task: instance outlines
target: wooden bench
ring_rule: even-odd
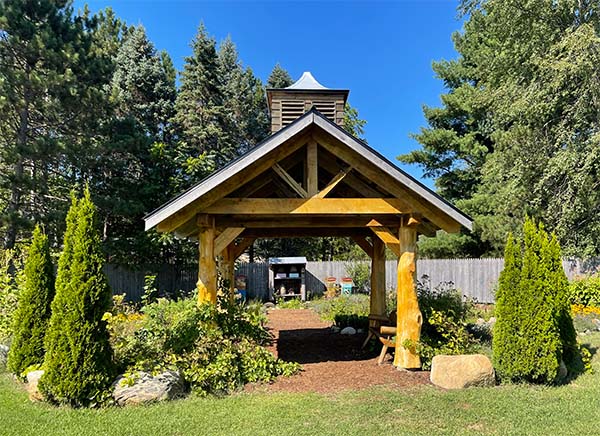
[[[382,344],[382,349],[378,361],[378,365],[382,365],[389,347],[395,348],[395,337],[398,329],[394,326],[380,326],[380,332],[379,339]]]

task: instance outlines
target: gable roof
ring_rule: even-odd
[[[251,164],[262,158],[288,140],[300,134],[311,126],[317,126],[376,166],[403,186],[449,217],[456,222],[468,229],[472,229],[472,221],[467,215],[420,182],[399,168],[378,152],[364,142],[354,137],[313,108],[284,128],[269,137],[243,155],[201,181],[188,190],[144,217],[146,230],[153,228],[162,222],[198,200],[227,180],[245,169]]]

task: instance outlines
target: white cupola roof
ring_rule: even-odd
[[[299,80],[298,80],[293,84],[284,89],[292,89],[311,90],[315,90],[317,89],[324,90],[328,89],[317,81],[310,72],[304,72]]]

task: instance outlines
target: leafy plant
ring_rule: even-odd
[[[292,374],[300,368],[297,364],[280,361],[262,346],[270,343],[271,337],[264,327],[265,318],[261,305],[253,304],[246,308],[231,302],[224,296],[219,298],[217,306],[206,304],[199,307],[193,297],[175,301],[160,298],[155,302],[143,307],[142,312],[133,314],[109,313],[105,315],[111,334],[111,341],[120,370],[133,372],[137,370],[154,371],[172,369],[181,371],[193,390],[200,394],[226,394],[249,382],[268,381],[279,375]]]
[[[25,279],[23,288],[19,296],[18,307],[14,316],[13,340],[8,356],[8,369],[15,374],[21,374],[26,368],[36,364],[42,364],[44,357],[44,339],[51,313],[50,308],[55,292],[55,281],[47,235],[43,234],[39,226],[36,225],[28,251],[27,259],[25,263],[24,274]]]
[[[469,332],[467,328],[467,318],[473,306],[471,301],[464,300],[461,293],[455,289],[451,283],[443,283],[431,290],[427,283],[420,282],[417,286],[417,293],[419,304],[423,319],[420,341],[414,345],[421,358],[423,369],[429,369],[434,356],[440,354],[448,354],[453,355],[473,352],[478,346],[478,342]]]
[[[600,306],[600,273],[586,277],[578,278],[570,283],[569,288],[569,299],[572,304],[586,306]]]
[[[346,263],[346,271],[349,276],[353,279],[354,286],[360,291],[365,291],[370,285],[370,268],[369,264],[365,262],[357,261],[353,262]]]
[[[368,317],[369,313],[369,296],[361,294],[355,294],[351,295],[341,295],[337,297],[329,299],[322,299],[314,300],[308,303],[308,306],[317,312],[323,320],[333,322],[336,320],[336,316],[347,315],[353,315],[365,317]]]

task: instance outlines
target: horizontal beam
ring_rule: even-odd
[[[298,229],[272,228],[267,228],[263,229],[247,229],[241,234],[245,238],[285,238],[308,237],[349,237],[360,236],[364,237],[370,235],[371,233],[368,229],[358,228],[302,228]]]
[[[215,214],[275,215],[343,215],[348,214],[352,215],[401,214],[408,212],[403,206],[404,201],[394,198],[320,198],[298,199],[244,198],[223,198],[202,210],[202,213]]]
[[[259,217],[251,215],[229,215],[216,217],[216,226],[221,229],[234,227],[255,228],[304,228],[327,227],[331,228],[336,227],[367,227],[372,225],[374,218],[378,226],[397,227],[399,222],[398,217],[394,215],[382,216],[354,216],[350,215],[338,216],[313,216],[309,217],[297,216],[261,216]]]

